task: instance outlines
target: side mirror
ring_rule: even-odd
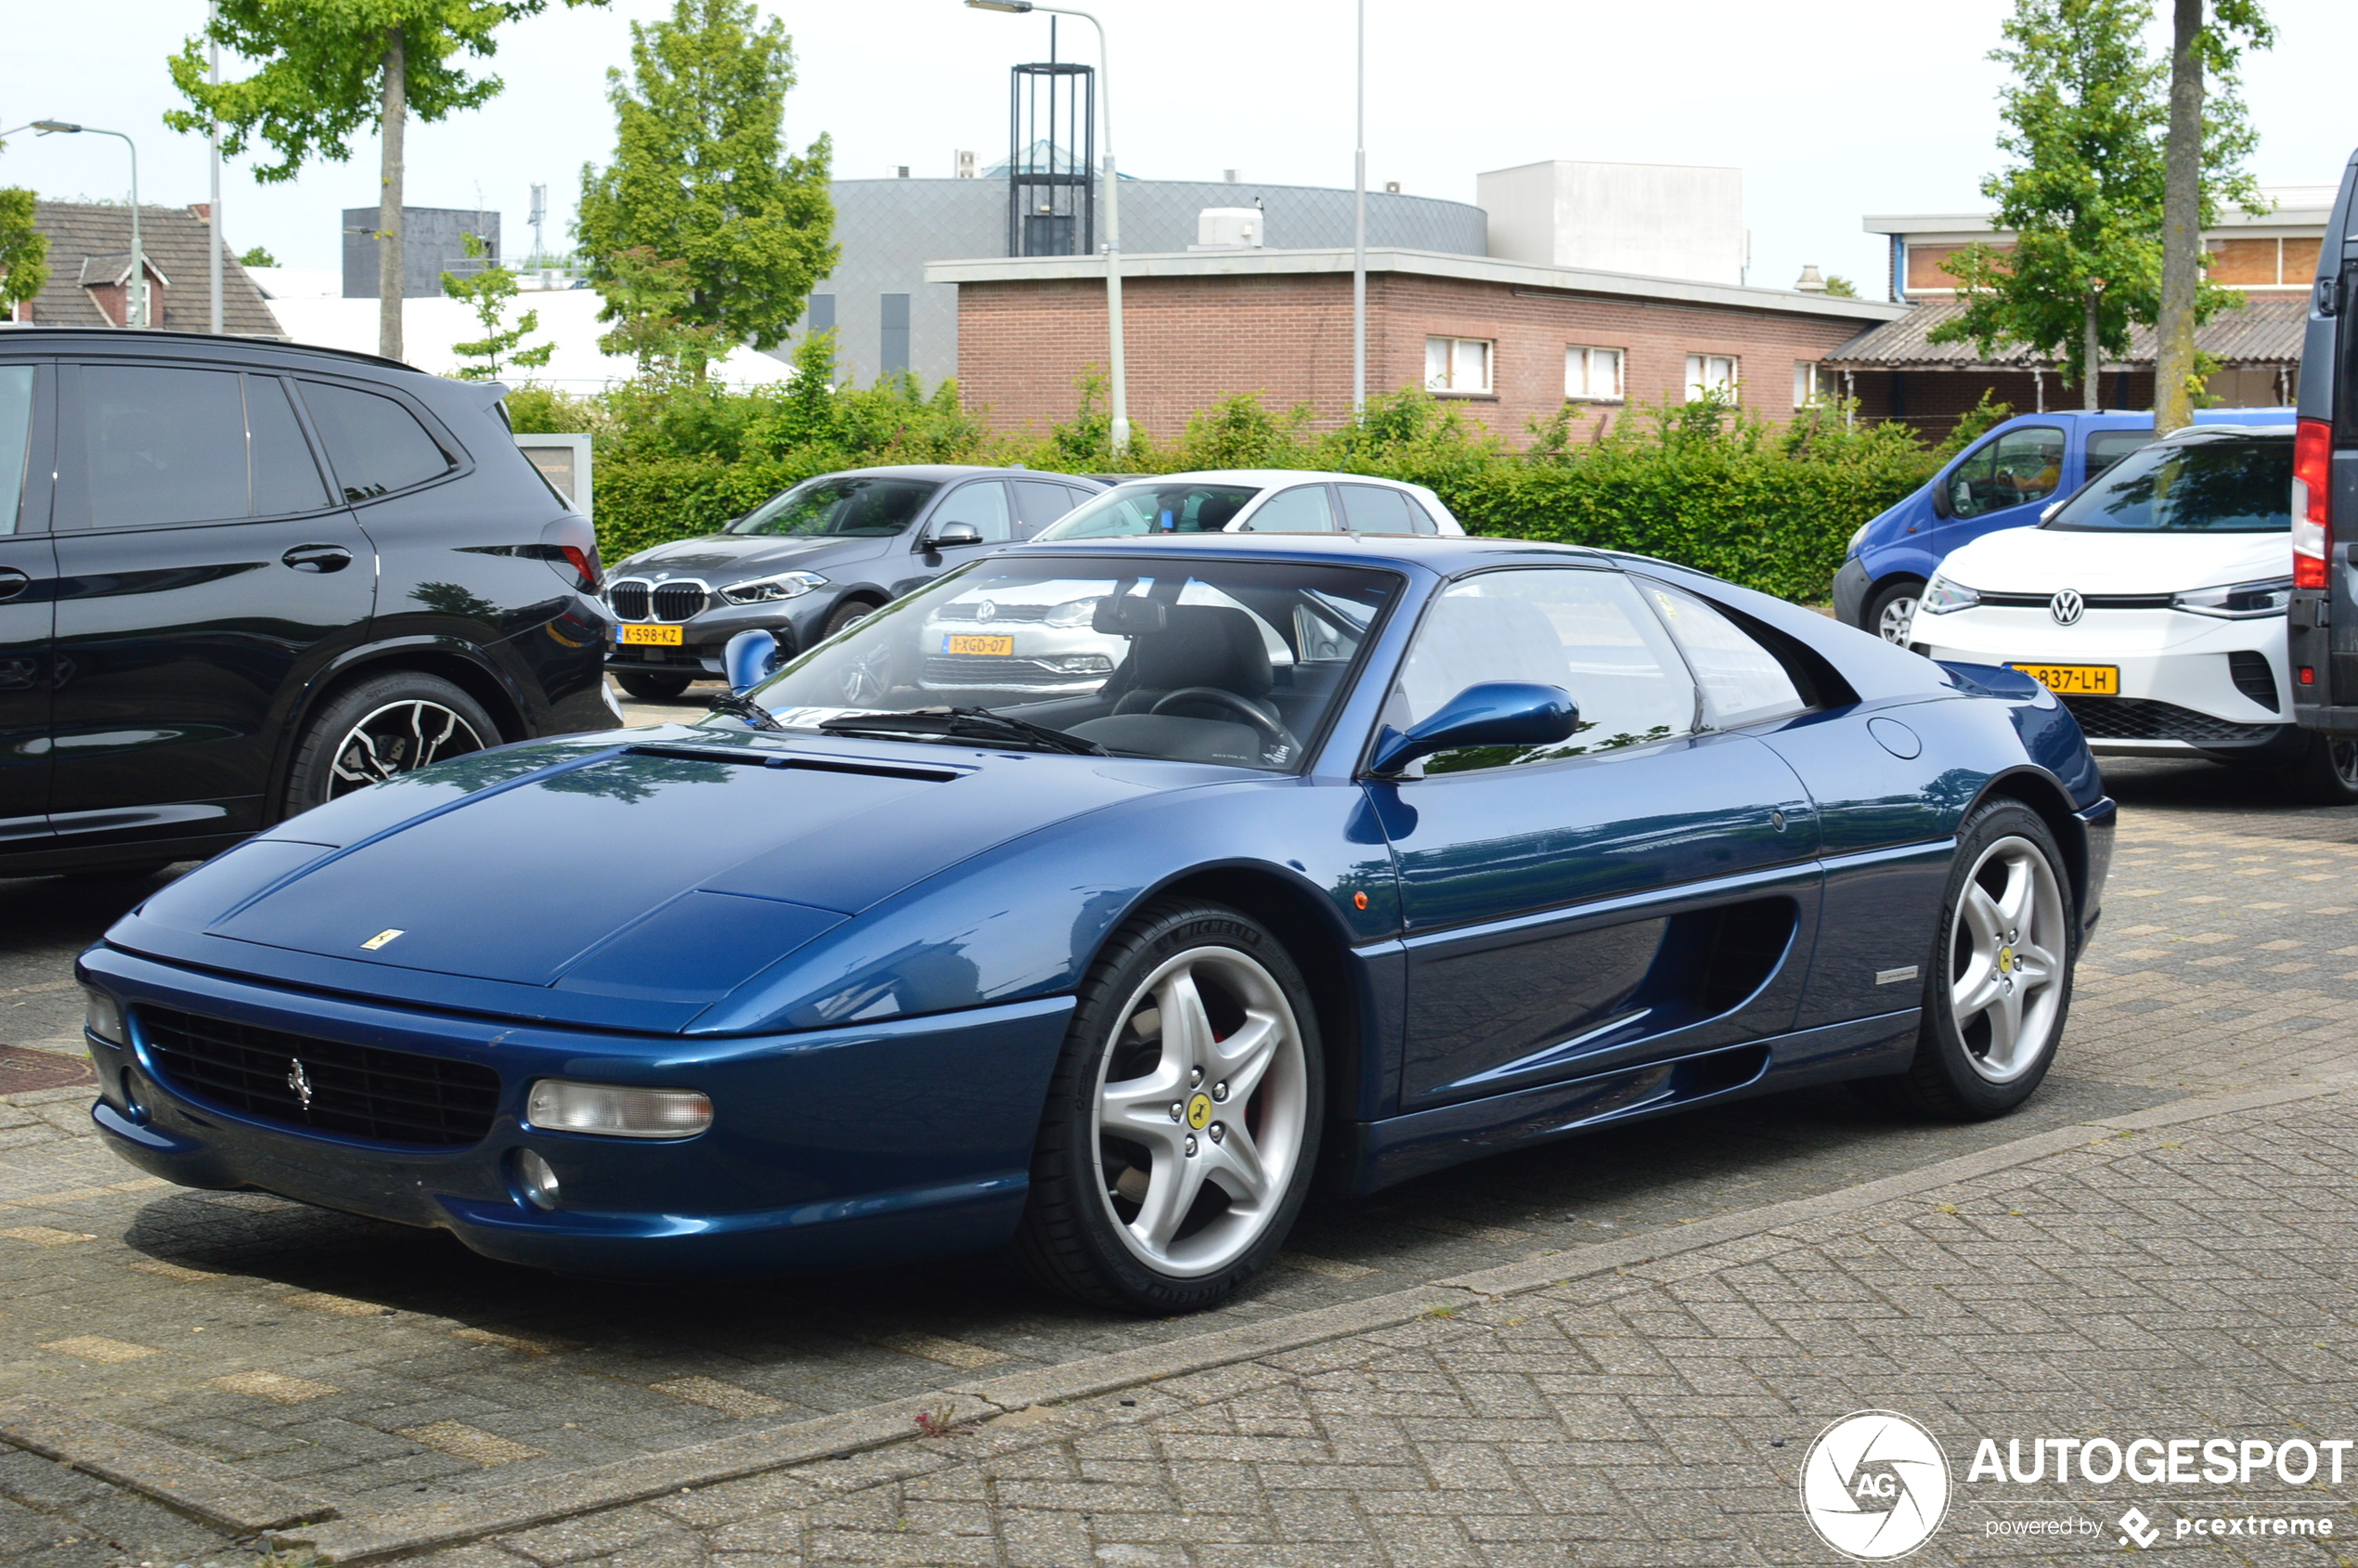
[[[1931,507],[1936,515],[1943,519],[1951,519],[1954,515],[1949,492],[1950,478],[1945,474],[1936,478],[1931,487]]]
[[[774,635],[766,629],[750,628],[733,635],[724,646],[723,662],[726,679],[733,693],[743,694],[767,678],[775,668],[779,661],[779,644]]]
[[[1499,681],[1471,685],[1404,733],[1387,727],[1380,734],[1371,771],[1391,776],[1419,757],[1463,746],[1549,745],[1575,734],[1580,719],[1575,700],[1561,687],[1527,682]]]
[[[984,542],[979,532],[973,525],[963,523],[951,523],[939,528],[927,542],[927,548],[935,550],[976,545]]]

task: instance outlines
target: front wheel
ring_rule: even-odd
[[[330,698],[304,729],[290,772],[285,814],[292,815],[364,787],[429,765],[502,744],[498,727],[476,699],[450,681],[418,671],[398,671],[363,680]]]
[[[1863,613],[1864,628],[1897,645],[1907,646],[1923,586],[1911,579],[1903,579],[1882,587],[1870,596]]]
[[[2043,818],[2018,802],[1998,798],[1975,809],[1962,828],[1924,989],[1924,1017],[1915,1056],[1906,1075],[1872,1082],[1908,1109],[1947,1121],[1982,1120],[2010,1112],[2029,1098],[2049,1069],[2066,1018],[2075,961],[2072,902],[2061,853]]]
[[[1212,903],[1171,901],[1151,906],[1115,938],[1081,991],[1034,1151],[1030,1199],[1014,1248],[1018,1260],[1041,1283],[1092,1304],[1167,1315],[1214,1307],[1266,1265],[1289,1232],[1308,1190],[1323,1121],[1324,1077],[1314,1013],[1299,968],[1271,931],[1250,916]]]
[[[2337,806],[2358,804],[2358,738],[2338,735],[2310,734],[2305,753],[2298,762],[2282,769],[2280,776],[2295,797],[2308,804]]]

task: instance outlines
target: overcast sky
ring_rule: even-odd
[[[1367,0],[1369,183],[1471,202],[1477,172],[1553,158],[1740,165],[1757,284],[1789,286],[1806,262],[1851,276],[1878,297],[1885,282],[1884,242],[1860,231],[1862,214],[1975,210],[1978,180],[1996,164],[1993,47],[2006,0],[1656,1],[1639,5],[1530,0]],[[1213,179],[1231,167],[1255,181],[1348,186],[1352,171],[1352,0],[1096,0],[1112,35],[1116,145],[1123,170],[1140,176]],[[835,136],[837,176],[948,175],[959,148],[997,162],[1007,143],[1007,66],[1046,57],[1048,20],[968,10],[952,0],[763,0],[794,35],[802,84],[788,99],[787,130],[798,146],[823,130]],[[562,246],[583,162],[608,158],[614,139],[603,73],[628,62],[628,23],[668,14],[668,0],[615,0],[608,9],[551,13],[508,28],[496,64],[507,90],[484,110],[409,130],[408,196],[413,205],[498,208],[509,253],[526,249],[529,185],[551,187],[551,246]],[[94,8],[14,0],[0,64],[0,131],[33,118],[58,117],[130,132],[139,142],[142,198],[154,204],[204,200],[205,148],[160,123],[175,98],[163,60],[205,15],[202,0],[114,0]],[[2358,7],[2348,0],[2269,0],[2283,39],[2246,72],[2261,139],[2255,168],[2264,183],[2331,182],[2358,139],[2358,98],[2347,85],[2358,53]],[[285,266],[338,266],[339,209],[373,202],[378,148],[369,138],[348,163],[316,166],[287,185],[256,186],[243,160],[224,168],[225,222],[235,246],[266,245]],[[0,181],[58,198],[122,196],[128,182],[120,141],[23,134],[0,151]],[[1066,20],[1059,53],[1095,50],[1087,24]]]

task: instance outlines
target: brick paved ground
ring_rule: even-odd
[[[440,1238],[247,1195],[201,1195],[140,1185],[89,1138],[78,1094],[26,1095],[0,1117],[0,1396],[32,1393],[263,1474],[382,1506],[526,1480],[918,1393],[966,1374],[1048,1365],[1382,1293],[1458,1272],[1846,1186],[2089,1117],[2314,1075],[2349,1065],[2349,1023],[2358,1004],[2358,947],[2337,935],[2358,907],[2358,814],[2287,809],[2222,770],[2146,765],[2117,772],[2125,822],[2105,937],[2089,958],[2059,1069],[2030,1108],[2002,1124],[1961,1129],[1893,1124],[1834,1093],[1783,1097],[1470,1166],[1358,1203],[1315,1206],[1284,1268],[1224,1315],[1145,1324],[1043,1302],[989,1261],[694,1292],[563,1282],[480,1262]],[[29,882],[0,911],[0,1042],[41,1045],[71,1040],[78,1008],[64,962],[135,889],[91,889]],[[122,1552],[196,1553],[139,1523],[91,1524],[123,1495],[71,1496],[84,1482],[20,1454],[0,1468],[0,1561],[31,1540],[84,1535],[52,1562],[115,1562]],[[844,1486],[888,1462],[855,1460],[794,1484]],[[1107,1538],[1108,1562],[1159,1561],[1139,1543]],[[951,1531],[958,1551],[1003,1549]],[[1302,1367],[1279,1365],[1249,1375],[1298,1380]],[[1001,1533],[1024,1516],[990,1509]],[[1109,1423],[1142,1419],[1111,1405]]]

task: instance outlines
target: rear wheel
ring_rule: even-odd
[[[2028,1099],[2051,1066],[2067,1015],[2074,961],[2071,898],[2062,857],[2043,819],[2019,802],[1999,798],[1976,809],[1963,824],[1924,991],[1924,1017],[1914,1058],[1904,1076],[1871,1081],[1871,1092],[1921,1114],[1951,1121],[1982,1120],[2009,1112]]]
[[[2311,733],[2302,758],[2282,770],[2279,775],[2295,797],[2310,804],[2335,806],[2358,805],[2358,737]]]
[[[624,692],[635,698],[644,701],[662,701],[679,697],[692,682],[692,677],[680,674],[666,674],[616,671],[614,677]]]
[[[331,698],[304,729],[290,774],[285,814],[292,815],[378,782],[502,743],[498,726],[475,699],[449,680],[418,671],[399,671],[365,680]]]
[[[1212,1307],[1260,1271],[1281,1245],[1307,1193],[1322,1123],[1324,1083],[1315,1024],[1301,972],[1270,930],[1250,917],[1216,904],[1173,901],[1151,906],[1114,939],[1081,991],[1034,1153],[1030,1200],[1016,1242],[1016,1256],[1041,1283],[1094,1304],[1164,1314]]]
[[[1876,590],[1870,597],[1863,612],[1863,628],[1898,645],[1906,646],[1923,585],[1911,579],[1900,579]]]

